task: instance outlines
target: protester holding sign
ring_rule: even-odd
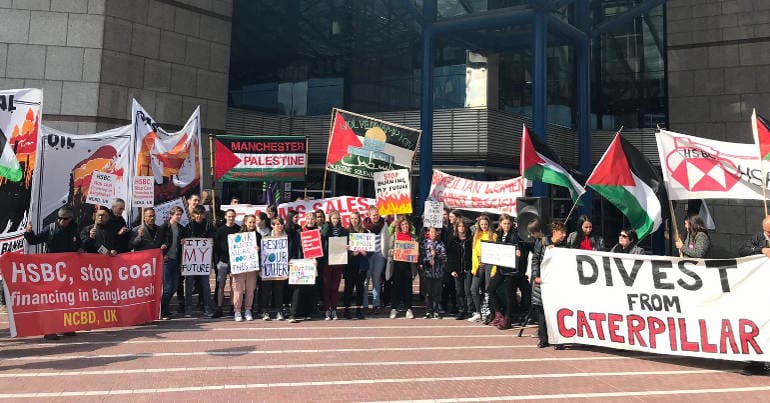
[[[740,248],[740,256],[758,255],[762,254],[770,258],[770,216],[765,216],[761,223],[762,227],[762,231],[756,234]],[[739,371],[742,375],[747,375],[747,376],[767,374],[769,372],[768,367],[768,362],[750,361],[746,367]]]
[[[472,236],[465,220],[461,219],[455,221],[453,234],[450,238],[447,245],[448,260],[447,265],[455,284],[456,302],[458,312],[456,316],[457,321],[470,317],[471,313],[474,312],[473,300],[471,292],[471,284],[472,276],[471,272],[472,262]]]
[[[364,278],[366,274],[366,270],[362,268],[362,259],[366,259],[367,251],[349,250],[348,263],[345,267],[344,275],[345,279],[343,295],[343,303],[344,307],[343,316],[346,319],[352,319],[350,308],[354,290],[355,288],[355,303],[358,307],[356,309],[356,319],[365,319],[363,311],[364,305],[364,295],[368,292],[364,287]],[[348,234],[353,233],[362,233],[366,231],[362,224],[360,213],[354,212],[350,214],[350,222],[348,228]]]
[[[494,319],[489,324],[497,327],[501,330],[509,329],[511,326],[511,316],[515,309],[514,307],[517,303],[514,295],[515,285],[520,281],[518,277],[524,275],[519,273],[518,267],[504,266],[498,265],[493,268],[487,288],[490,307],[495,313]],[[515,262],[521,254],[521,250],[518,246],[520,242],[519,236],[514,227],[513,220],[509,215],[504,213],[500,216],[498,227],[493,237],[494,242],[503,244],[516,245],[516,257],[512,257],[511,262]],[[501,287],[503,294],[502,302],[498,292]]]
[[[647,254],[644,249],[637,245],[638,241],[638,236],[635,229],[631,228],[624,228],[619,234],[618,244],[616,244],[609,252],[616,253],[620,253],[644,255]]]
[[[81,240],[74,222],[73,224],[74,213],[72,209],[68,207],[63,207],[58,210],[57,221],[51,224],[44,230],[37,234],[34,233],[31,224],[27,224],[24,235],[25,240],[31,245],[45,244],[47,253],[72,252],[81,251]],[[59,340],[58,334],[47,334],[43,336],[45,340]],[[74,333],[64,333],[67,335],[74,335]]]
[[[368,288],[369,280],[371,280],[372,288],[372,313],[377,313],[380,307],[381,288],[381,278],[390,249],[390,239],[385,221],[380,215],[376,206],[369,207],[369,216],[363,220],[363,225],[368,233],[375,234],[375,245],[374,252],[368,254],[368,269],[365,280],[366,281],[365,288]],[[364,293],[364,306],[368,308],[368,293]]]
[[[94,224],[89,225],[81,231],[82,249],[88,253],[97,253],[108,254],[113,257],[118,254],[115,245],[115,233],[109,223],[109,210],[105,207],[101,206],[97,206],[94,215]]]
[[[263,312],[262,321],[271,321],[271,311],[276,313],[276,320],[283,321],[284,319],[283,307],[284,301],[284,293],[288,283],[288,279],[267,279],[263,277],[262,282],[262,299],[263,297],[262,306]],[[271,221],[272,227],[271,237],[286,237],[287,233],[284,229],[284,222],[282,218],[276,217]],[[288,247],[285,253],[289,254]],[[264,270],[262,274],[264,276]]]
[[[338,291],[343,271],[347,265],[334,265],[328,264],[322,269],[323,283],[323,304],[326,311],[325,316],[325,320],[337,320],[337,315],[336,311],[339,295]],[[329,213],[329,221],[322,226],[321,233],[324,257],[329,257],[329,237],[348,237],[348,230],[342,227],[340,212],[334,210]]]
[[[600,251],[606,251],[604,240],[601,236],[597,235],[593,232],[592,220],[587,215],[581,215],[578,219],[578,230],[570,233],[567,239],[570,248],[577,249]]]
[[[224,290],[228,274],[230,274],[230,260],[228,244],[228,235],[240,232],[241,228],[235,223],[236,213],[234,209],[228,209],[224,215],[225,223],[215,230],[214,241],[215,254],[214,258],[216,262],[216,285],[215,298],[217,306],[213,316],[215,318],[219,318],[223,316]],[[236,311],[234,308],[234,315]]]
[[[392,260],[393,270],[393,284],[392,289],[390,318],[394,320],[397,316],[399,304],[403,304],[403,307],[406,311],[405,317],[409,319],[415,318],[412,311],[412,266],[414,263]],[[393,238],[394,241],[415,241],[412,225],[406,217],[402,216],[396,223],[396,231]],[[389,255],[394,253],[392,248]]]
[[[185,277],[185,315],[192,315],[192,300],[193,288],[196,281],[200,283],[198,285],[199,295],[199,301],[202,301],[205,316],[209,317],[213,316],[210,305],[210,293],[209,276],[197,276],[191,275]],[[183,238],[189,237],[196,238],[213,238],[214,232],[212,225],[206,218],[206,209],[201,205],[196,205],[191,211],[191,219],[184,232]]]
[[[292,294],[289,323],[297,323],[301,317],[309,321],[311,312],[311,299],[312,291],[316,285],[298,285],[292,285]],[[284,235],[288,240],[288,260],[295,259],[303,259],[300,234],[300,228],[294,226],[291,221],[287,221],[284,228]],[[273,236],[276,236],[276,221],[274,218],[273,223]],[[314,223],[314,215],[310,214],[308,218]],[[284,280],[287,284],[289,280]]]
[[[233,291],[234,319],[237,323],[243,320],[249,321],[253,321],[252,309],[257,283],[257,271],[249,271],[242,273],[232,274],[231,280]],[[257,245],[261,244],[261,236],[256,230],[256,220],[254,215],[246,215],[243,219],[243,225],[240,232],[244,233],[249,232],[254,232],[257,240]],[[259,246],[257,246],[257,251],[259,250]],[[245,305],[244,302],[244,294],[245,296]]]
[[[177,291],[177,297],[182,305],[184,304],[184,296],[179,294],[180,271],[181,243],[184,233],[184,229],[180,224],[183,212],[182,208],[178,206],[173,206],[170,210],[170,218],[159,229],[158,239],[163,241],[160,247],[163,252],[164,257],[163,270],[163,292],[161,300],[161,319],[166,320],[171,319],[170,304],[171,297]]]
[[[420,268],[423,274],[420,280],[425,282],[423,289],[425,294],[426,308],[425,318],[443,319],[440,305],[443,287],[443,280],[445,273],[447,257],[447,253],[445,245],[441,238],[441,232],[438,228],[432,227],[428,229],[427,236],[420,241]],[[409,291],[408,299],[411,299],[411,280],[408,285]]]
[[[564,224],[560,221],[556,221],[551,224],[551,229],[552,233],[550,237],[541,237],[540,231],[541,225],[539,219],[535,219],[528,225],[528,229],[535,239],[535,244],[533,250],[532,264],[531,271],[533,279],[532,298],[533,309],[538,323],[538,336],[539,340],[538,347],[543,348],[549,346],[548,337],[541,291],[541,263],[547,249],[555,247],[568,247],[565,241],[566,235],[566,230]]]
[[[110,211],[109,224],[114,233],[115,247],[118,253],[124,253],[129,251],[130,232],[123,214],[125,210],[125,201],[119,197],[113,200]]]
[[[678,238],[676,242],[676,247],[683,256],[695,258],[705,258],[709,257],[710,247],[710,238],[702,218],[697,213],[689,215],[685,220],[684,225],[686,236],[684,242]]]
[[[493,234],[491,230],[489,217],[483,214],[477,218],[476,229],[473,237],[472,258],[472,267],[471,272],[473,276],[471,287],[472,298],[477,311],[473,313],[469,319],[470,322],[475,322],[481,320],[482,302],[482,295],[490,281],[492,266],[487,264],[481,263],[481,241],[489,241],[493,239]],[[491,318],[486,319],[491,321]]]
[[[132,229],[130,237],[130,243],[129,245],[133,250],[138,251],[152,249],[159,247],[156,237],[158,231],[158,227],[155,223],[156,215],[154,208],[145,208],[143,215],[143,220],[141,224]]]

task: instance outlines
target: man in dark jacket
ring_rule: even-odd
[[[130,239],[130,248],[137,251],[159,248],[160,240],[156,239],[158,232],[158,227],[155,223],[156,215],[154,208],[145,208],[143,215],[143,223],[132,229]]]
[[[113,202],[109,214],[109,225],[113,231],[114,245],[118,253],[128,252],[130,249],[129,245],[130,237],[130,231],[126,222],[123,216],[123,212],[125,211],[125,200],[116,197]]]
[[[198,282],[199,298],[202,302],[205,316],[209,317],[213,316],[210,306],[210,288],[208,276],[195,276],[191,275],[185,277],[185,307],[186,305],[185,315],[192,315],[192,300],[193,288],[196,282]],[[206,218],[206,209],[201,205],[197,205],[191,211],[191,219],[184,232],[184,238],[214,238],[214,228]]]
[[[171,313],[169,307],[171,298],[176,291],[178,294],[178,286],[180,274],[181,246],[180,242],[184,235],[184,229],[179,223],[183,213],[183,208],[175,206],[170,209],[170,216],[169,220],[159,227],[159,231],[157,237],[160,242],[160,248],[163,253],[163,291],[161,301],[161,318],[168,321],[171,317]],[[178,295],[179,300],[183,303],[183,295]]]
[[[770,259],[770,215],[762,219],[762,231],[756,234],[739,249],[740,256],[746,256],[763,254]],[[768,373],[768,363],[756,361],[750,361],[746,367],[738,372],[744,375],[750,376],[753,375],[759,375]]]
[[[109,223],[109,211],[104,207],[98,206],[94,213],[94,223],[86,227],[81,231],[82,249],[88,253],[101,253],[113,256],[118,254],[115,242],[115,233]]]
[[[58,210],[57,220],[56,223],[52,223],[39,233],[35,234],[30,223],[26,227],[24,237],[29,244],[34,245],[44,243],[48,253],[73,252],[81,251],[81,240],[76,226],[73,222],[74,216],[73,210],[67,207],[63,207]],[[44,340],[59,340],[58,334],[48,334],[44,336]],[[68,332],[63,334],[70,336],[75,335],[75,332]]]

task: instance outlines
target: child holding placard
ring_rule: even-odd
[[[423,273],[422,278],[425,282],[423,289],[425,293],[426,307],[426,313],[425,318],[443,319],[443,317],[440,311],[440,305],[443,287],[443,280],[445,273],[447,258],[445,243],[441,241],[441,234],[439,229],[432,227],[428,229],[427,236],[420,243],[420,268]]]

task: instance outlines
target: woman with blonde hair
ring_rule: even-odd
[[[467,321],[476,322],[481,320],[481,315],[482,295],[485,291],[486,287],[489,283],[492,272],[492,266],[487,264],[481,263],[481,241],[492,241],[494,235],[491,229],[491,220],[487,215],[482,215],[477,219],[476,230],[473,237],[472,250],[472,262],[471,273],[473,276],[471,286],[471,292],[475,308],[476,310]]]

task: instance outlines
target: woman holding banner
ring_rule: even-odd
[[[352,319],[350,309],[354,288],[355,290],[355,303],[358,307],[356,309],[356,319],[364,319],[363,307],[364,305],[363,299],[364,295],[367,291],[364,287],[364,278],[366,274],[365,269],[362,272],[362,259],[366,257],[367,251],[349,251],[348,256],[348,263],[345,267],[344,277],[345,279],[344,285],[343,300],[344,309],[343,314],[344,319]],[[351,212],[349,225],[347,229],[348,233],[362,233],[366,232],[362,224],[360,213],[356,212]]]
[[[297,323],[300,318],[310,319],[311,296],[315,285],[300,285],[296,284],[291,286],[292,294],[289,323]],[[288,214],[284,229],[284,234],[288,239],[288,260],[303,258],[302,247],[300,233],[302,229],[295,226],[292,220],[288,220],[292,216]],[[274,235],[276,229],[275,224],[276,220],[274,218],[273,223],[273,229]],[[313,213],[308,213],[308,218],[312,220]]]
[[[257,284],[257,271],[249,271],[243,273],[231,274],[231,279],[233,291],[234,319],[237,323],[243,320],[249,321],[253,321],[252,308],[253,302]],[[257,252],[261,243],[261,235],[256,230],[256,219],[254,215],[249,214],[244,216],[241,229],[241,233],[251,232],[255,233],[257,244]],[[245,296],[245,305],[244,302],[244,294]]]
[[[555,247],[568,247],[565,241],[566,235],[566,229],[562,221],[556,221],[551,224],[551,229],[552,233],[550,237],[536,237],[535,234],[540,235],[540,223],[539,219],[535,219],[528,225],[528,229],[535,239],[531,269],[531,274],[533,278],[532,299],[532,307],[538,323],[538,336],[539,340],[538,347],[543,348],[549,346],[546,323],[544,314],[541,290],[541,264],[546,250]]]
[[[280,280],[267,280],[263,279],[262,284],[263,288],[262,297],[263,316],[262,321],[271,321],[271,310],[276,312],[276,320],[280,321],[284,320],[283,308],[284,298],[284,292],[288,284],[288,279]],[[288,237],[284,227],[284,221],[281,217],[275,217],[271,222],[272,226],[271,237]],[[289,250],[291,247],[291,237],[289,237]]]
[[[609,252],[617,253],[634,254],[639,255],[643,255],[647,254],[645,250],[637,245],[638,241],[638,237],[636,231],[632,228],[626,228],[621,230],[618,236],[619,237],[618,244],[613,247]]]
[[[490,280],[487,287],[487,291],[489,295],[489,304],[495,314],[494,318],[489,324],[497,327],[501,330],[509,329],[511,326],[511,314],[515,310],[514,306],[517,305],[514,293],[515,287],[518,282],[518,278],[519,274],[516,267],[496,266],[491,269]],[[516,245],[516,257],[511,261],[515,262],[522,253],[518,246],[520,241],[519,237],[514,227],[512,218],[507,214],[502,214],[499,219],[498,227],[493,237],[494,242],[503,244]],[[501,301],[498,291],[502,287],[504,295]]]
[[[391,303],[391,309],[389,317],[394,320],[397,316],[399,305],[400,302],[406,311],[406,318],[413,319],[414,317],[412,310],[412,263],[403,261],[392,260],[393,272],[392,276],[393,280]],[[394,241],[415,241],[411,223],[405,216],[401,216],[396,224],[396,231],[393,237]],[[389,253],[392,257],[393,249]]]
[[[381,279],[386,262],[390,249],[390,238],[388,234],[388,229],[384,219],[380,215],[376,206],[369,207],[369,216],[364,219],[363,225],[367,232],[375,234],[375,252],[368,254],[368,269],[365,280],[371,279],[372,287],[372,313],[376,314],[380,307],[380,296]],[[368,293],[364,292],[364,305],[368,307]],[[368,281],[364,287],[368,289]]]
[[[694,258],[708,258],[710,250],[710,238],[707,232],[703,219],[697,214],[691,214],[685,219],[684,224],[686,235],[684,242],[680,239],[677,239],[676,246],[683,256]]]
[[[322,294],[323,304],[326,311],[325,316],[325,320],[338,320],[336,311],[339,297],[338,291],[344,269],[347,265],[332,265],[327,263],[322,269],[322,273],[323,279],[322,283],[323,287]],[[328,262],[329,250],[329,237],[343,237],[347,238],[349,232],[342,226],[340,213],[335,210],[329,211],[329,221],[323,224],[321,231],[321,238],[323,251],[326,262]]]
[[[472,259],[472,267],[471,272],[473,276],[471,287],[471,293],[476,310],[468,320],[470,322],[476,322],[481,320],[482,295],[490,281],[492,266],[487,264],[481,263],[481,241],[489,241],[493,239],[493,235],[490,224],[490,218],[485,215],[480,215],[477,220],[477,228],[473,236]],[[492,320],[488,316],[487,321]]]

